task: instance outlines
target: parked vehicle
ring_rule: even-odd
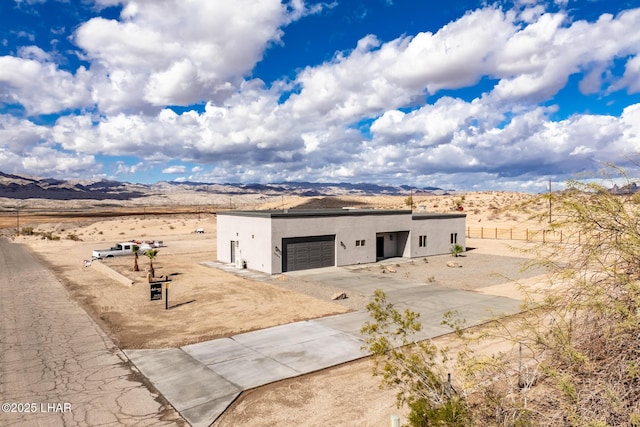
[[[92,255],[92,259],[101,259],[113,257],[115,256],[132,255],[132,248],[135,243],[131,242],[122,242],[124,243],[119,243],[112,247],[108,249],[101,249],[93,250]]]

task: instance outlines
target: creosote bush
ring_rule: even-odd
[[[634,425],[640,415],[640,291],[640,194],[611,194],[612,181],[570,181],[562,194],[553,195],[554,220],[550,226],[552,230],[564,232],[565,243],[547,242],[536,250],[536,263],[549,268],[552,289],[546,292],[542,303],[532,302],[528,306],[536,316],[535,327],[530,328],[531,346],[545,356],[541,365],[542,371],[557,388],[557,402],[562,412],[548,421],[550,425],[560,425],[564,422],[576,426],[601,425],[605,426]],[[628,179],[623,172],[613,169],[617,179]]]
[[[33,227],[24,227],[20,229],[20,234],[24,236],[29,236],[34,235],[34,231]]]
[[[412,427],[437,425],[456,426],[470,426],[469,410],[465,398],[457,394],[444,369],[444,365],[449,357],[446,349],[439,349],[429,340],[417,342],[414,338],[416,333],[420,331],[419,315],[407,309],[401,312],[388,302],[385,293],[376,289],[373,301],[366,307],[373,320],[365,324],[361,330],[365,343],[363,348],[372,355],[374,376],[382,376],[382,385],[393,387],[398,390],[396,397],[398,406],[405,404],[410,408],[409,422]]]
[[[523,314],[509,318],[497,319],[481,328],[467,329],[463,321],[450,314],[444,320],[465,343],[455,354],[457,383],[454,391],[446,377],[453,356],[430,341],[415,342],[413,338],[420,330],[419,315],[408,310],[400,313],[379,290],[367,308],[372,318],[361,330],[365,340],[365,349],[372,354],[374,375],[382,377],[382,385],[397,389],[398,405],[406,405],[410,411],[409,422],[410,426],[569,426],[573,427],[622,426],[640,427],[640,219],[640,193],[613,194],[609,190],[614,181],[602,180],[570,181],[562,193],[546,194],[531,202],[532,206],[546,206],[552,197],[553,222],[549,225],[547,212],[538,218],[552,232],[562,232],[563,241],[546,241],[527,251],[532,257],[531,266],[543,266],[548,270],[546,286],[539,290],[523,289]],[[501,342],[501,352],[478,352],[476,344],[485,342],[484,349]],[[626,179],[631,183],[623,172],[613,169],[615,182]]]

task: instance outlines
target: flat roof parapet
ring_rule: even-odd
[[[425,212],[417,213],[414,212],[412,215],[412,219],[415,220],[438,219],[464,218],[466,218],[466,213],[458,213],[460,212],[452,213],[423,213]]]
[[[382,216],[395,215],[412,215],[412,219],[418,220],[423,219],[454,218],[461,218],[467,215],[463,213],[417,213],[407,210],[370,209],[296,209],[252,211],[219,211],[216,215],[238,216],[264,218],[292,218],[315,217],[350,216],[361,216],[378,215]]]

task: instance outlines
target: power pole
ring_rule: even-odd
[[[549,195],[549,223],[553,222],[552,221],[552,196],[551,179],[549,179],[548,187]]]

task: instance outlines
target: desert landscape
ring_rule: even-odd
[[[205,264],[216,259],[216,211],[229,208],[229,195],[172,195],[172,206],[165,197],[109,206],[88,206],[88,201],[68,201],[63,212],[47,201],[29,200],[20,215],[20,234],[16,236],[17,218],[14,212],[0,217],[2,233],[16,243],[28,246],[63,282],[71,298],[79,303],[122,349],[175,347],[296,321],[363,309],[369,301],[366,295],[352,295],[342,300],[331,299],[341,288],[307,283],[280,274],[256,282]],[[216,422],[215,426],[269,426],[304,419],[306,425],[352,425],[355,419],[359,425],[388,426],[390,415],[405,413],[395,406],[395,391],[379,389],[377,378],[372,377],[369,360],[363,359],[308,375],[276,383],[245,392]],[[526,244],[518,240],[495,239],[490,237],[530,229],[532,236],[546,225],[534,217],[545,213],[546,203],[536,195],[501,192],[482,192],[450,195],[413,195],[414,209],[430,212],[450,212],[462,206],[467,215],[468,235],[467,246],[473,250],[468,262],[481,256],[522,257],[514,248]],[[392,209],[408,209],[406,196],[338,196],[322,197],[245,195],[231,198],[231,207],[239,209],[315,208],[352,206]],[[140,271],[133,271],[134,256],[117,257],[85,265],[93,249],[131,240],[163,242],[153,263],[156,275],[171,278],[169,309],[165,310],[164,301],[150,301],[147,280],[148,258],[142,255],[138,260]],[[395,273],[409,278],[504,296],[517,296],[518,291],[510,280],[488,276],[486,281],[447,280],[447,262],[451,256],[443,255],[424,263],[399,264]],[[531,274],[510,279],[531,280]],[[446,336],[435,340],[444,343],[450,339]],[[517,276],[519,270],[515,267],[510,274]],[[105,274],[105,267],[116,274]],[[12,204],[4,198],[5,207]]]

